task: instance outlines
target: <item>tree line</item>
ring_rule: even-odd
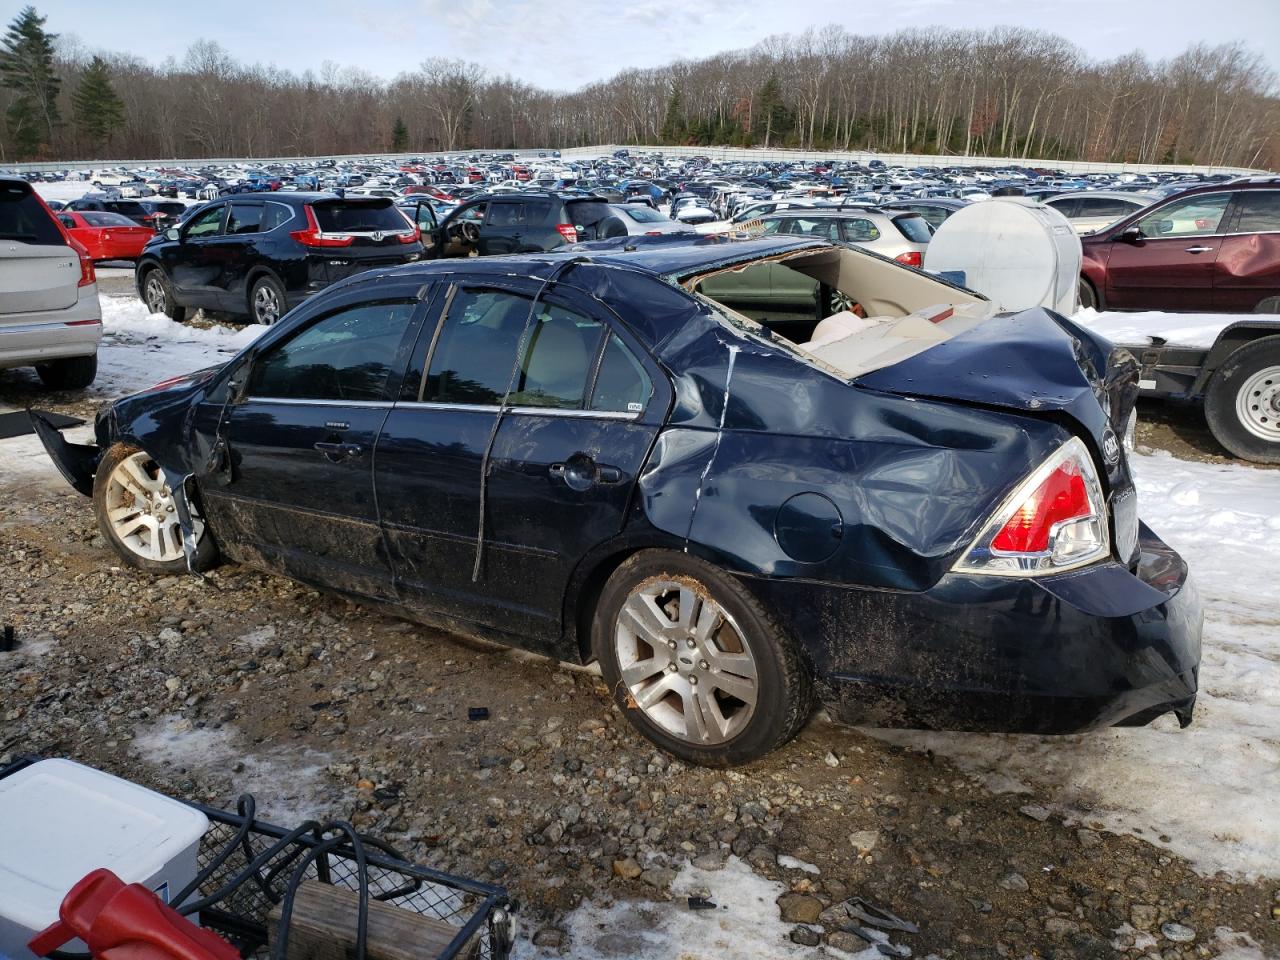
[[[391,151],[419,153],[603,144],[730,145],[1101,161],[1280,167],[1280,109],[1275,76],[1259,53],[1242,44],[1194,45],[1178,56],[1154,63],[1138,53],[1098,62],[1058,35],[1018,28],[986,30],[915,29],[884,36],[859,36],[836,26],[768,39],[754,47],[650,69],[633,69],[570,93],[553,93],[461,60],[431,58],[389,80],[329,61],[301,74],[239,62],[219,44],[200,39],[183,56],[155,64],[129,54],[86,51],[80,44],[48,33],[36,10],[28,6],[14,19],[0,43],[0,107],[5,112],[0,161],[128,157],[297,156]]]

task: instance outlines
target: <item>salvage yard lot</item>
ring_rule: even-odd
[[[1280,473],[1228,462],[1172,411],[1151,408],[1165,423],[1142,427],[1136,467],[1143,518],[1190,562],[1207,610],[1201,696],[1192,728],[1180,732],[1169,717],[1150,727],[1057,739],[848,731],[817,717],[796,742],[748,768],[726,773],[683,767],[654,752],[617,713],[598,677],[394,620],[273,576],[230,564],[200,578],[154,579],[119,565],[96,530],[87,501],[65,487],[33,436],[0,441],[0,609],[24,645],[0,657],[0,758],[27,751],[64,754],[179,795],[227,806],[249,789],[268,818],[289,822],[317,812],[346,816],[423,862],[501,882],[522,902],[526,955],[709,957],[813,956],[818,924],[826,928],[829,955],[867,949],[827,907],[857,894],[920,926],[920,934],[891,937],[918,956],[1142,956],[1261,956],[1279,950],[1280,815],[1280,655],[1273,583],[1280,552]],[[132,297],[104,298],[103,372],[86,398],[40,395],[28,371],[0,374],[0,405],[38,405],[88,418],[100,401],[224,359],[257,335],[257,329],[182,326],[151,316]],[[691,914],[684,897],[706,893],[721,909]],[[472,706],[489,708],[485,722],[466,719]],[[654,901],[619,911],[611,901]]]

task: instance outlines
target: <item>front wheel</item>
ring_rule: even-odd
[[[659,747],[691,763],[715,767],[733,766],[758,759],[790,740],[806,722],[812,705],[812,682],[802,656],[776,620],[739,581],[705,562],[681,553],[653,550],[636,554],[621,565],[605,585],[596,608],[592,631],[594,650],[616,701],[632,724]]]
[[[1212,376],[1205,397],[1205,416],[1213,436],[1230,452],[1243,459],[1263,463],[1280,463],[1280,337],[1269,337],[1250,342],[1234,351]]]
[[[94,479],[93,502],[100,532],[127,565],[156,574],[176,574],[187,570],[183,539],[173,494],[160,467],[150,455],[136,446],[119,443],[107,450],[98,466]],[[193,515],[197,547],[193,565],[196,570],[206,569],[216,563],[217,549],[202,520]]]
[[[1096,292],[1091,282],[1083,277],[1080,277],[1078,287],[1078,296],[1080,308],[1098,309],[1098,300]]]
[[[167,315],[173,321],[181,323],[186,319],[186,308],[177,304],[171,284],[161,268],[157,266],[152,268],[145,274],[142,285],[143,300],[150,313]]]

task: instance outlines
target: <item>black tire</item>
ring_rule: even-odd
[[[142,452],[138,446],[118,442],[105,452],[95,472],[93,492],[93,503],[99,530],[104,539],[109,543],[125,564],[153,574],[170,575],[186,572],[188,568],[185,554],[179,551],[175,558],[158,560],[147,558],[123,539],[109,519],[112,474],[126,460]],[[210,529],[205,525],[197,546],[193,567],[198,571],[209,569],[218,562],[219,553]],[[148,459],[148,473],[158,477],[158,467]]]
[[[1079,281],[1079,290],[1078,295],[1080,308],[1100,309],[1099,301],[1096,290],[1091,282],[1082,276]]]
[[[592,625],[592,647],[616,702],[632,724],[657,746],[687,762],[708,767],[727,767],[748,763],[768,754],[794,737],[808,719],[814,702],[810,669],[798,649],[774,616],[735,578],[700,559],[672,551],[648,550],[635,554],[618,567],[606,583],[597,602]],[[633,591],[653,583],[669,580],[694,586],[696,592],[715,601],[736,627],[741,643],[753,659],[756,672],[756,702],[743,727],[730,739],[710,746],[673,734],[649,717],[638,705],[622,677],[615,638],[623,605]]]
[[[152,313],[162,313],[175,322],[184,322],[187,315],[187,308],[178,304],[170,281],[162,268],[158,266],[151,266],[144,273],[139,284],[139,291],[144,303]]]
[[[1254,313],[1265,314],[1280,314],[1280,296],[1272,296],[1264,299],[1257,304],[1254,309]]]
[[[250,290],[248,303],[250,319],[256,324],[271,325],[279,321],[288,310],[285,292],[282,284],[273,276],[265,274],[255,280]]]
[[[87,388],[95,380],[97,369],[97,353],[89,356],[66,358],[47,362],[36,366],[36,371],[44,385],[55,390],[75,390]]]
[[[1272,464],[1280,463],[1280,439],[1269,439],[1257,432],[1280,429],[1280,410],[1275,405],[1280,402],[1280,335],[1252,341],[1235,350],[1212,375],[1205,396],[1205,414],[1208,425],[1215,438],[1232,454],[1249,461]],[[1242,396],[1246,391],[1262,403],[1251,403],[1249,397]],[[1246,415],[1254,418],[1253,428],[1245,422]],[[1241,412],[1240,404],[1252,408]]]

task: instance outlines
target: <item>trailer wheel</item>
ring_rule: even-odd
[[[1267,337],[1247,343],[1231,353],[1211,378],[1205,397],[1206,420],[1216,439],[1230,452],[1243,459],[1263,463],[1280,463],[1280,337]]]

